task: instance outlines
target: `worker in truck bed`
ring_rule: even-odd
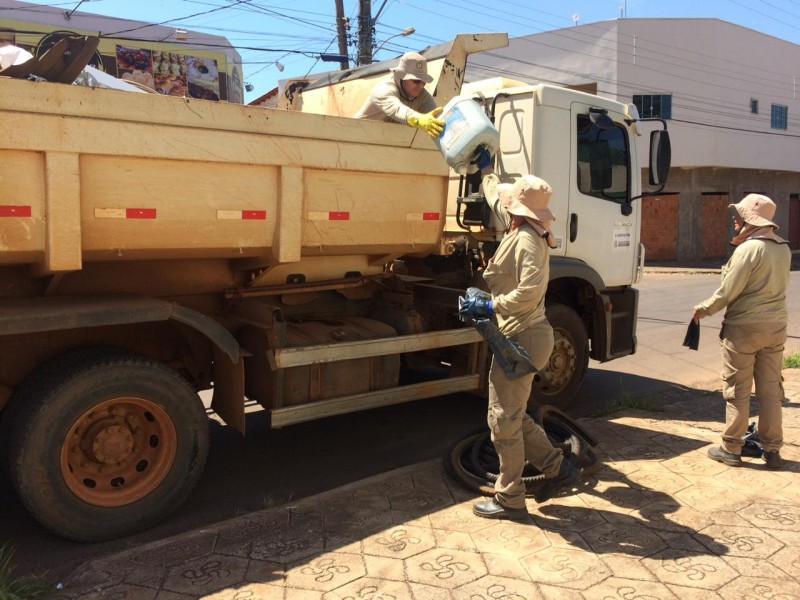
[[[500,183],[491,166],[492,162],[487,149],[480,148],[476,162],[482,173],[483,190],[489,205],[508,229],[483,275],[492,295],[476,296],[461,306],[460,314],[477,318],[488,318],[495,314],[501,333],[526,349],[536,370],[542,370],[547,364],[554,345],[553,330],[546,318],[544,300],[549,277],[549,251],[556,243],[550,232],[550,224],[554,217],[548,206],[552,190],[545,181],[532,175],[523,176],[512,185]],[[526,488],[521,478],[526,461],[544,474],[545,478],[533,494],[537,502],[544,502],[565,487],[573,487],[581,474],[564,456],[562,450],[553,447],[544,431],[526,412],[534,376],[533,372],[520,376],[506,374],[494,357],[489,372],[488,422],[492,441],[501,462],[493,499],[475,502],[473,512],[480,517],[523,521],[530,518],[525,504]]]
[[[438,137],[446,123],[436,118],[442,111],[428,91],[424,87],[426,83],[431,83],[433,79],[427,72],[427,62],[424,56],[415,52],[409,52],[402,56],[397,67],[392,69],[393,79],[380,82],[372,90],[369,96],[354,117],[359,118],[404,123],[424,130],[432,137]]]

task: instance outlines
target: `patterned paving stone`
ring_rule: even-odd
[[[291,588],[299,588],[322,592],[331,591],[365,576],[366,572],[363,557],[359,555],[334,552],[330,552],[311,558],[286,571],[286,585]]]
[[[688,488],[680,491],[675,494],[675,498],[680,502],[688,505],[698,510],[709,512],[715,511],[719,509],[726,510],[736,510],[749,504],[750,500],[746,495],[726,487],[724,488],[712,485],[704,485],[696,484]]]
[[[692,485],[687,479],[678,474],[672,472],[665,469],[664,471],[642,470],[637,471],[627,476],[626,483],[635,489],[644,490],[657,490],[662,493],[667,494],[673,494]]]
[[[582,533],[582,537],[586,540],[594,552],[601,555],[606,553],[625,554],[635,556],[647,556],[667,547],[655,533],[644,527],[633,525],[605,524]]]
[[[740,491],[745,489],[756,490],[763,494],[772,494],[781,490],[791,484],[788,481],[769,471],[763,466],[759,466],[759,468],[742,468],[728,469],[714,477],[723,482],[732,488]]]
[[[323,552],[323,531],[321,527],[307,528],[295,528],[286,526],[259,536],[251,545],[250,557],[259,560],[273,562],[283,565],[287,565],[297,561]]]
[[[678,452],[657,444],[652,444],[647,441],[641,444],[632,444],[616,449],[620,456],[628,460],[645,461],[661,461],[675,457]]]
[[[778,552],[770,558],[770,563],[774,565],[784,572],[800,581],[800,552],[797,547],[788,546]]]
[[[771,556],[783,548],[783,544],[771,536],[765,531],[751,527],[747,528],[713,525],[702,531],[704,539],[714,541],[702,541],[713,553],[719,555],[734,556],[765,559]]]
[[[215,554],[210,554],[195,558],[171,569],[163,585],[164,589],[175,592],[200,597],[240,583],[244,582],[248,564],[247,560],[241,558]]]
[[[519,579],[525,581],[530,581],[530,577],[518,559],[514,557],[506,555],[499,555],[488,553],[483,553],[484,562],[490,575],[494,575],[499,577]]]
[[[705,589],[685,587],[667,584],[668,589],[676,596],[682,600],[728,600],[715,592]]]
[[[638,557],[634,557],[623,554],[606,554],[601,557],[602,562],[610,569],[613,577],[618,578],[626,578],[641,581],[656,581],[655,575],[648,569],[642,565],[641,561]]]
[[[410,490],[406,490],[389,496],[391,509],[410,514],[425,514],[452,505],[454,502],[448,491],[423,488],[417,488]]]
[[[251,584],[238,585],[233,588],[222,590],[213,594],[203,596],[201,600],[238,600],[242,599],[253,600],[283,600],[285,595],[283,586],[281,585],[258,583],[249,583]],[[160,595],[156,600],[162,600]]]
[[[412,593],[412,600],[454,600],[450,590],[433,586],[412,582],[408,582]]]
[[[681,475],[707,476],[712,477],[721,473],[729,469],[729,467],[713,460],[696,452],[691,452],[682,454],[668,460],[663,461],[662,465],[674,473]]]
[[[467,533],[471,533],[490,526],[494,523],[490,520],[476,518],[472,511],[472,506],[474,500],[445,507],[439,510],[432,512],[429,517],[434,528]]]
[[[321,600],[379,600],[383,599],[387,600],[405,598],[411,598],[411,591],[407,583],[398,581],[388,581],[371,578],[363,578],[343,586],[334,591],[325,593]]]
[[[366,576],[378,579],[405,581],[405,566],[402,559],[377,556],[364,555],[364,561],[366,569]]]
[[[585,600],[629,600],[633,599],[642,600],[656,599],[661,600],[682,600],[676,596],[663,584],[655,582],[612,577],[604,581],[603,585],[583,592]]]
[[[431,530],[408,525],[400,525],[388,529],[368,538],[363,541],[363,552],[370,555],[392,557],[404,559],[427,550],[436,546],[436,540]]]
[[[476,551],[475,543],[469,534],[457,531],[451,531],[444,529],[433,529],[433,534],[436,541],[436,545],[443,548],[448,548],[466,551]]]
[[[498,522],[493,526],[475,533],[471,535],[476,547],[482,552],[497,554],[508,555],[516,558],[520,558],[544,548],[548,548],[550,544],[545,534],[535,525],[509,522]]]
[[[539,506],[538,512],[532,514],[535,523],[543,529],[568,531],[579,533],[606,523],[602,516],[596,511],[587,507],[552,504]]]
[[[650,499],[640,491],[632,488],[621,481],[614,481],[610,482],[598,482],[596,486],[582,494],[581,498],[590,508],[615,512],[629,513],[650,503]]]
[[[583,551],[558,548],[559,549],[545,549],[525,557],[520,560],[533,581],[553,586],[565,587],[577,590],[585,590],[609,577],[611,573],[607,566],[599,560],[597,556]]]
[[[688,506],[684,506],[674,503],[654,503],[644,507],[634,514],[638,516],[645,522],[647,527],[659,530],[678,532],[696,531],[704,529],[713,523],[712,516]]]
[[[159,590],[124,584],[121,584],[106,588],[92,589],[82,592],[80,596],[74,596],[72,597],[88,600],[107,600],[111,598],[115,600],[155,600]]]
[[[781,555],[781,551],[771,557],[769,561],[753,558],[747,558],[725,555],[721,558],[743,577],[761,577],[769,579],[780,579],[792,580],[796,578],[789,574],[786,569],[777,568],[772,560],[779,556],[779,564],[785,567],[788,562],[790,566],[793,559],[785,555]],[[800,568],[800,558],[795,558],[796,566]],[[796,554],[796,550],[790,550],[791,554]]]
[[[405,561],[409,581],[442,588],[453,589],[480,578],[488,573],[487,569],[480,554],[448,549],[436,548],[410,558]]]
[[[669,549],[643,559],[643,564],[653,572],[657,579],[663,583],[694,588],[702,588],[708,590],[715,590],[736,578],[740,575],[719,557],[704,555],[688,555],[683,550]]]
[[[754,598],[769,600],[794,600],[800,597],[800,583],[794,581],[776,580],[759,577],[741,577],[734,582],[721,588],[718,592],[727,600],[750,600]]]
[[[800,532],[800,507],[791,505],[755,503],[737,512],[738,514],[746,519],[756,526],[768,529],[777,529],[787,531]]]
[[[456,600],[498,599],[509,600],[535,600],[541,598],[539,591],[533,583],[510,578],[505,578],[492,575],[488,575],[453,591],[453,595]]]

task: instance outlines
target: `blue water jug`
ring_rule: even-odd
[[[445,121],[445,127],[441,135],[435,140],[447,163],[457,173],[462,175],[477,169],[474,165],[470,165],[470,161],[474,159],[474,155],[477,148],[482,145],[486,146],[492,156],[499,150],[499,132],[491,122],[481,106],[470,96],[463,95],[452,98],[445,106],[442,114],[439,118]]]

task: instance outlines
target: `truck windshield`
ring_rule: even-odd
[[[618,125],[609,129],[603,129],[592,123],[588,115],[577,115],[577,184],[581,193],[621,203],[627,197],[630,178],[629,155],[626,132],[624,128]]]

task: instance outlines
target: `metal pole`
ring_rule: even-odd
[[[343,0],[335,0],[336,14],[336,25],[338,44],[338,53],[346,56],[348,55],[347,43],[346,18],[344,12]],[[340,68],[341,70],[345,70],[349,69],[349,60],[341,63]]]
[[[371,0],[359,0],[359,17],[358,60],[358,65],[365,65],[372,63],[372,51],[373,41],[371,9]]]

